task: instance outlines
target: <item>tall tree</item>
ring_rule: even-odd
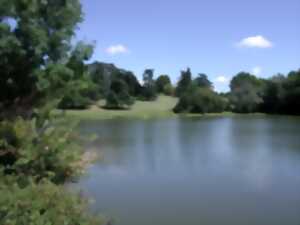
[[[233,110],[237,112],[244,113],[249,113],[258,111],[259,104],[261,104],[263,100],[262,99],[262,92],[263,82],[254,76],[248,73],[242,72],[238,74],[231,80],[230,86],[231,90],[231,101],[234,107]]]
[[[282,106],[281,111],[286,114],[289,114],[300,115],[300,100],[299,102],[300,96],[300,69],[297,71],[292,71],[288,74],[286,82],[285,81],[283,85],[284,89],[284,97]]]
[[[154,100],[157,96],[157,94],[155,82],[153,78],[154,76],[154,70],[152,69],[146,69],[143,74],[143,80],[144,84],[143,85],[142,96],[144,100]]]
[[[194,82],[198,87],[203,88],[207,88],[212,89],[213,87],[211,80],[210,82],[206,74],[204,74],[200,73],[194,80]]]
[[[168,75],[160,75],[156,80],[156,84],[157,90],[159,93],[163,93],[166,86],[166,85],[170,85],[171,83],[171,81]]]
[[[190,68],[187,68],[186,72],[185,70],[181,71],[181,76],[179,81],[177,85],[176,91],[176,96],[180,97],[182,95],[187,91],[189,87],[192,83],[192,74]]]
[[[41,73],[45,73],[46,69],[55,68],[54,64],[63,63],[65,58],[68,57],[68,52],[70,48],[70,41],[77,23],[81,21],[82,17],[81,6],[79,0],[34,1],[2,0],[0,6],[0,69],[1,73],[0,80],[0,110],[11,108],[29,108],[36,103],[40,91],[37,86],[39,79]],[[67,69],[63,71],[69,73]]]
[[[262,99],[263,101],[260,106],[260,111],[264,112],[265,113],[280,113],[282,110],[282,105],[284,101],[284,96],[285,90],[284,92],[283,86],[286,81],[286,78],[281,74],[277,74],[269,79],[263,80],[264,84],[263,85]]]
[[[131,106],[134,102],[133,98],[130,96],[129,92],[128,87],[125,81],[120,79],[115,79],[117,80],[112,81],[109,94],[107,95],[106,100],[106,108],[113,109],[121,109],[125,107]]]

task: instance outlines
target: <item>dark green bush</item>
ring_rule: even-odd
[[[180,98],[178,103],[173,110],[176,113],[180,113],[184,112],[189,113],[216,113],[223,112],[226,106],[226,102],[224,98],[220,96],[216,93],[210,89],[206,88],[193,87],[189,87],[191,88]]]
[[[114,80],[111,85],[110,88],[109,94],[107,96],[106,100],[106,104],[105,108],[112,109],[123,109],[130,106],[134,103],[134,99],[131,97],[129,93],[127,84],[122,80]]]
[[[58,108],[61,109],[87,109],[88,107],[91,103],[90,99],[86,97],[81,96],[79,93],[75,93],[72,95],[73,94],[68,94],[64,96],[58,105]]]

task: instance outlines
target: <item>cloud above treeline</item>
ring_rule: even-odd
[[[112,45],[107,48],[106,48],[105,52],[110,55],[115,55],[129,53],[129,49],[125,46],[121,44],[116,44],[118,45]]]
[[[219,76],[215,78],[214,82],[218,83],[222,83],[225,84],[229,82],[229,79],[227,77],[223,76]]]
[[[262,68],[258,66],[257,66],[252,69],[252,73],[257,76],[261,75],[262,71]]]
[[[273,47],[273,43],[269,40],[263,36],[262,35],[259,35],[255,36],[247,37],[243,39],[239,42],[237,44],[238,47],[247,48],[271,48]]]

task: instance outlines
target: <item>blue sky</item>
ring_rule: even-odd
[[[226,91],[231,77],[241,71],[249,71],[261,77],[269,77],[279,72],[286,73],[291,70],[300,68],[300,0],[225,0],[147,0],[106,0],[102,1],[88,0],[81,0],[85,16],[77,31],[76,39],[90,42],[95,41],[96,45],[93,60],[115,63],[118,66],[133,71],[140,79],[145,68],[154,68],[156,76],[160,74],[169,74],[174,84],[178,79],[181,70],[190,67],[195,77],[199,73],[206,73],[211,81],[213,81],[217,91]]]

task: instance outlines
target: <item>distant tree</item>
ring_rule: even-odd
[[[202,74],[200,73],[194,80],[193,82],[199,87],[203,88],[207,88],[212,89],[213,87],[211,80],[210,82],[206,74]]]
[[[189,67],[188,67],[186,71],[181,71],[181,76],[177,85],[177,87],[175,91],[176,96],[180,97],[182,95],[186,92],[192,83],[192,74]]]
[[[144,72],[143,77],[144,85],[143,83],[142,94],[142,99],[145,100],[150,101],[155,100],[157,96],[157,92],[155,82],[153,78],[154,76],[154,70],[152,69],[146,69]]]
[[[106,100],[106,108],[113,109],[122,109],[130,106],[134,103],[134,99],[131,97],[129,93],[127,84],[122,80],[119,79],[117,80],[112,81],[109,94],[107,95]]]
[[[88,65],[88,67],[89,73],[94,83],[98,85],[99,94],[103,97],[107,96],[110,90],[110,86],[113,79],[115,79],[115,74],[118,74],[121,69],[118,68],[113,64],[104,63],[96,61]]]
[[[297,71],[292,71],[288,74],[286,82],[283,83],[284,92],[283,101],[281,107],[281,113],[287,114],[300,115],[300,100],[299,102],[300,96],[300,69]]]
[[[179,101],[173,110],[176,113],[215,113],[222,112],[224,111],[227,104],[226,100],[227,99],[220,96],[212,90],[208,88],[201,88],[194,85],[193,85],[180,97]]]
[[[261,94],[262,95],[263,82],[254,76],[248,73],[242,72],[238,74],[231,80],[230,86],[231,90],[231,94],[230,99],[233,106],[233,111],[241,113],[246,113],[257,112],[259,108],[259,106],[263,101]]]
[[[271,114],[277,113],[281,113],[282,109],[282,106],[284,102],[284,96],[285,90],[284,92],[283,86],[286,81],[286,79],[283,74],[279,74],[269,79],[263,80],[263,85],[262,100],[263,100],[260,106],[260,111],[266,113],[273,113]]]
[[[163,93],[168,96],[174,96],[175,94],[175,89],[172,85],[171,83],[164,86],[164,88]]]
[[[164,93],[164,89],[166,85],[170,85],[171,83],[171,81],[168,75],[161,75],[156,79],[156,83],[157,91],[160,93]]]
[[[136,97],[140,95],[142,87],[139,82],[135,75],[132,72],[128,71],[120,71],[118,74],[118,79],[122,79],[127,84],[129,93],[131,96],[135,96]]]

